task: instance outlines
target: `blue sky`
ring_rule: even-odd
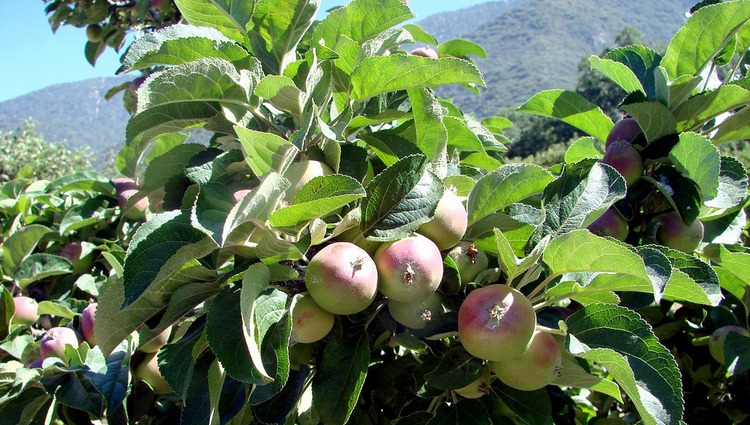
[[[53,84],[75,81],[98,77],[113,76],[119,65],[119,55],[109,48],[97,61],[96,67],[92,67],[85,59],[83,51],[86,40],[85,30],[66,26],[61,28],[53,35],[44,12],[45,3],[41,0],[0,0],[0,91],[0,101],[8,100]],[[418,19],[438,12],[454,10],[485,2],[490,0],[410,0],[410,6]],[[346,0],[323,0],[321,7],[322,12],[334,6],[346,4]]]

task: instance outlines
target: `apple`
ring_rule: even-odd
[[[98,43],[102,41],[103,37],[103,30],[101,26],[97,24],[92,24],[87,26],[86,31],[86,35],[89,41],[93,43]]]
[[[168,342],[172,329],[171,325],[165,329],[159,334],[150,340],[143,343],[139,348],[142,351],[148,353],[156,353]]]
[[[90,251],[84,254],[84,247],[82,243],[77,241],[66,244],[60,251],[60,256],[69,260],[73,267],[73,274],[84,274],[89,272],[94,260],[94,252]]]
[[[642,130],[634,118],[628,117],[620,120],[615,123],[612,129],[607,136],[605,143],[605,149],[609,147],[614,141],[624,141],[630,143],[632,143],[641,132]]]
[[[405,303],[413,303],[422,301],[429,297],[439,286],[443,275],[443,262],[441,253],[437,246],[428,238],[419,234],[413,234],[403,239],[382,244],[375,254],[374,259],[377,268],[379,279],[378,288],[381,293],[392,300]]]
[[[446,254],[456,263],[461,281],[462,287],[469,282],[473,282],[477,275],[487,269],[489,264],[489,260],[485,252],[472,243],[465,241],[461,241]]]
[[[484,373],[477,379],[464,387],[454,390],[458,394],[465,398],[474,399],[487,395],[491,393],[490,372],[489,368],[485,368]]]
[[[324,176],[334,174],[334,171],[327,165],[319,161],[313,160],[300,160],[302,161],[292,163],[287,169],[283,175],[292,185],[287,189],[284,200],[290,203],[302,187],[315,177]]]
[[[14,324],[33,325],[39,319],[38,308],[38,304],[36,300],[30,297],[22,296],[13,297],[14,307],[14,313],[12,317],[12,323]]]
[[[428,46],[424,46],[426,47],[419,47],[412,50],[410,52],[411,55],[419,56],[429,58],[438,58],[438,53],[432,48]]]
[[[493,373],[504,383],[513,388],[524,391],[532,391],[542,388],[561,376],[562,370],[561,361],[562,363],[561,351],[557,342],[551,334],[545,332],[535,331],[528,348],[520,357],[499,362],[490,362],[490,367]]]
[[[370,256],[374,256],[375,253],[380,246],[382,242],[367,240],[357,225],[339,234],[336,239],[339,241],[351,242],[358,246],[367,252]]]
[[[112,180],[112,182],[116,190],[116,195],[120,209],[124,212],[126,218],[132,220],[139,220],[143,219],[149,206],[149,202],[147,197],[143,197],[140,199],[126,211],[128,200],[139,192],[139,188],[136,182],[129,178],[119,178]]]
[[[43,359],[53,356],[62,359],[66,359],[65,354],[65,346],[69,345],[75,349],[79,348],[79,338],[77,334],[73,329],[66,327],[53,327],[46,332],[42,338],[40,344],[40,354]]]
[[[97,303],[92,303],[86,306],[82,312],[80,321],[81,333],[90,346],[96,346],[96,341],[94,331],[94,324],[96,311],[97,307]]]
[[[421,225],[417,230],[417,232],[431,239],[438,247],[441,251],[451,248],[461,241],[467,229],[468,223],[468,214],[466,209],[463,204],[462,199],[450,190],[446,190],[437,205],[434,216],[431,220]]]
[[[616,140],[609,145],[606,149],[602,162],[613,167],[625,178],[627,186],[630,187],[638,181],[644,172],[644,168],[642,159],[638,151],[628,142],[621,140]]]
[[[167,394],[172,392],[171,388],[160,372],[158,365],[157,353],[148,353],[135,369],[134,374],[135,378],[144,382],[157,394]]]
[[[625,241],[629,234],[629,227],[628,223],[622,215],[614,208],[609,208],[598,218],[587,227],[588,231],[599,236],[609,236],[621,241]]]
[[[731,333],[737,333],[750,338],[750,332],[745,328],[735,325],[727,325],[717,329],[709,336],[709,350],[712,357],[721,364],[726,364],[726,361],[724,353],[724,346],[727,335]]]
[[[292,308],[292,338],[295,342],[307,344],[318,341],[326,336],[332,330],[334,323],[334,315],[328,311],[319,306],[308,292],[298,297]]]
[[[371,257],[361,248],[349,242],[335,242],[325,247],[316,254],[310,261],[305,272],[304,280],[309,293],[318,305],[331,313],[343,315],[354,314],[362,311],[370,305],[377,294],[378,282],[378,271]]]
[[[424,300],[416,302],[408,303],[399,302],[391,299],[388,300],[388,308],[391,315],[397,322],[411,329],[422,329],[434,318],[443,313],[442,297],[438,292],[434,292]]]
[[[494,284],[472,290],[459,308],[458,319],[458,333],[462,344],[469,353],[478,358],[498,362],[516,358],[525,352],[535,331],[536,321],[536,315],[530,301],[519,291],[504,284]]]
[[[689,225],[684,223],[678,212],[672,211],[660,217],[656,234],[657,241],[663,245],[686,253],[692,253],[698,248],[703,238],[704,230],[702,222],[696,219]]]

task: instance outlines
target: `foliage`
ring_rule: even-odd
[[[76,171],[88,171],[93,168],[89,160],[91,151],[86,147],[75,149],[70,149],[65,141],[57,142],[49,142],[37,131],[36,124],[30,120],[26,120],[21,128],[0,135],[0,181],[14,180],[17,176],[24,177],[34,177],[40,179],[54,179],[62,177]]]
[[[640,45],[616,49],[589,62],[628,93],[622,108],[636,119],[643,133],[628,141],[640,154],[646,171],[630,188],[615,165],[601,161],[614,124],[603,110],[571,90],[545,90],[525,101],[518,110],[564,121],[585,135],[570,143],[562,163],[549,167],[507,162],[503,157],[507,118],[477,120],[434,92],[435,87],[453,85],[481,92],[485,81],[472,61],[482,47],[461,41],[437,45],[439,59],[408,55],[401,46],[433,39],[416,26],[397,27],[413,15],[399,0],[355,0],[316,23],[317,0],[263,0],[225,5],[206,0],[179,0],[180,11],[188,22],[137,39],[124,58],[123,71],[161,67],[137,89],[137,108],[126,129],[127,142],[116,159],[119,170],[134,181],[81,173],[50,182],[11,181],[0,188],[3,231],[3,288],[0,305],[3,358],[0,386],[0,420],[12,423],[109,421],[120,422],[366,424],[518,423],[529,424],[613,422],[655,424],[698,423],[705,414],[742,422],[748,375],[748,337],[736,332],[725,335],[723,364],[711,359],[708,341],[712,331],[728,324],[748,327],[746,220],[749,176],[738,160],[718,154],[717,144],[748,137],[746,116],[750,98],[739,61],[747,48],[750,2],[744,0],[705,6],[693,14],[662,55]],[[419,311],[420,325],[410,329],[393,318],[382,292],[362,312],[336,315],[332,329],[319,342],[296,344],[292,310],[305,289],[307,265],[333,241],[365,246],[336,278],[338,284],[381,258],[383,250],[367,251],[374,244],[401,241],[433,219],[447,189],[464,198],[466,229],[463,238],[490,257],[487,269],[465,282],[459,264],[444,252],[439,289],[442,308]],[[536,330],[554,336],[560,361],[548,372],[549,385],[526,392],[488,372],[501,356],[469,354],[464,316],[486,317],[490,324],[514,320],[505,298],[484,309],[465,311],[468,297],[492,285],[511,285],[514,301],[534,311]],[[86,342],[32,368],[41,332],[59,324],[80,330],[79,313],[95,298],[95,347]],[[698,223],[706,231],[696,249],[679,251],[657,240],[662,215],[676,212],[686,224]],[[31,327],[14,323],[12,295],[22,293],[44,298],[43,318]],[[587,226],[611,208],[624,216],[630,228],[625,242],[590,232]],[[59,245],[73,239],[91,242],[95,258],[87,272],[76,274]],[[323,161],[333,172],[304,177],[287,173],[292,163]],[[156,353],[157,372],[140,373],[154,358],[144,346],[168,328],[167,342]],[[705,69],[727,66],[738,71],[713,86],[699,77]],[[407,285],[418,281],[417,254],[396,266]],[[201,127],[214,133],[209,146],[187,143],[183,132]],[[144,196],[150,201],[142,221],[128,214]]]

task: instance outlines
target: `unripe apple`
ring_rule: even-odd
[[[458,333],[462,344],[467,351],[477,358],[494,361],[504,361],[518,357],[525,352],[530,342],[536,326],[536,315],[531,303],[520,291],[503,284],[494,284],[476,289],[469,293],[459,309],[458,320]]]
[[[350,242],[358,246],[367,252],[370,256],[374,256],[375,253],[380,246],[382,242],[367,240],[357,225],[354,227],[350,228],[338,235],[336,239],[339,241]]]
[[[657,241],[663,245],[687,253],[692,253],[698,248],[703,238],[704,230],[702,222],[696,218],[690,225],[685,224],[680,216],[675,210],[664,215],[659,219],[659,223],[656,234]]]
[[[504,383],[513,388],[524,391],[531,391],[539,389],[551,383],[561,375],[561,366],[562,362],[561,351],[557,342],[551,334],[545,332],[537,331],[533,336],[527,350],[519,358],[505,360],[500,362],[490,362],[490,367],[493,373]]]
[[[96,311],[97,307],[97,303],[91,303],[83,310],[81,315],[80,322],[81,332],[84,338],[88,343],[92,347],[96,345],[96,341],[94,331],[94,324]]]
[[[456,245],[463,237],[467,229],[468,221],[468,214],[460,197],[450,190],[446,190],[437,205],[434,217],[429,221],[423,224],[418,228],[417,232],[429,238],[437,245],[440,250],[446,250]]]
[[[750,332],[745,328],[735,325],[729,325],[718,328],[714,331],[709,338],[709,350],[712,357],[721,364],[726,364],[726,361],[724,353],[724,346],[727,335],[731,333],[737,333],[750,338]]]
[[[101,26],[97,24],[92,24],[87,26],[86,31],[86,35],[89,41],[93,43],[97,43],[102,41],[103,35],[103,30]]]
[[[438,53],[432,48],[428,46],[424,46],[426,47],[419,47],[414,49],[410,51],[411,56],[412,55],[430,58],[438,58]]]
[[[73,268],[73,274],[83,274],[89,272],[94,260],[94,251],[87,252],[84,256],[82,243],[75,241],[68,244],[63,247],[60,252],[60,256],[69,260]]]
[[[137,380],[143,381],[157,394],[167,394],[172,392],[171,388],[160,372],[158,365],[157,353],[148,353],[145,357],[139,364],[134,371],[134,375]]]
[[[640,127],[634,118],[629,117],[617,121],[608,135],[605,142],[605,149],[609,147],[614,142],[619,140],[632,143],[641,132],[641,128]]]
[[[76,349],[79,347],[79,338],[77,334],[73,329],[66,327],[53,327],[46,332],[42,338],[40,344],[40,354],[43,359],[53,356],[62,359],[66,359],[65,354],[65,346],[69,345]]]
[[[616,140],[607,147],[602,162],[613,167],[625,178],[627,186],[630,187],[643,176],[644,168],[642,159],[638,151],[628,142],[621,140]]]
[[[327,165],[319,161],[311,160],[300,160],[302,161],[292,163],[283,174],[286,179],[290,181],[291,185],[286,192],[284,200],[290,203],[302,187],[315,177],[331,175],[335,172]]]
[[[489,368],[485,368],[485,372],[476,380],[464,387],[454,390],[458,394],[465,398],[476,399],[491,393],[490,374]]]
[[[12,319],[13,324],[33,325],[39,319],[38,308],[38,304],[36,300],[32,298],[24,296],[13,297],[14,307],[14,313]]]
[[[379,281],[378,288],[381,293],[391,299],[399,302],[410,303],[422,301],[431,295],[439,286],[443,275],[443,265],[442,256],[437,246],[429,239],[419,234],[413,234],[403,239],[382,244],[375,254],[374,259],[378,271]]]
[[[300,370],[300,367],[304,364],[310,364],[314,356],[315,344],[311,343],[294,343],[289,349],[289,359],[290,369],[295,370]]]
[[[411,329],[422,329],[433,319],[443,313],[442,297],[438,292],[434,292],[429,296],[425,300],[411,303],[406,303],[395,301],[391,299],[388,300],[388,308],[391,315],[397,322]]]
[[[142,344],[139,348],[142,351],[148,353],[156,353],[168,342],[172,329],[171,325],[165,329],[159,334],[152,339]]]
[[[330,312],[320,307],[308,293],[300,296],[296,301],[291,311],[292,317],[292,339],[299,343],[310,343],[318,341],[326,336],[332,330],[334,323],[334,315]]]
[[[622,215],[614,208],[609,208],[598,218],[587,227],[590,232],[599,236],[609,236],[621,241],[625,241],[629,234],[629,227],[628,223]]]
[[[470,282],[474,281],[477,275],[488,268],[489,261],[486,253],[471,242],[461,241],[446,254],[455,262],[459,272],[462,286]]]
[[[352,243],[344,242],[335,242],[323,248],[311,259],[305,273],[305,282],[308,292],[319,306],[332,313],[343,315],[354,314],[362,311],[370,305],[377,294],[378,282],[378,271],[371,257],[362,249]]]
[[[149,202],[147,197],[143,197],[136,202],[133,206],[126,211],[128,200],[133,196],[138,193],[139,188],[135,181],[129,178],[119,178],[111,180],[116,190],[116,195],[120,209],[124,212],[127,219],[136,220],[140,220],[145,217],[145,213],[149,206]]]

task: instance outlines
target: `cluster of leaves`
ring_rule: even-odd
[[[510,121],[495,116],[478,122],[431,89],[454,84],[478,92],[485,82],[470,57],[484,53],[478,45],[462,40],[442,42],[439,59],[409,55],[399,47],[413,42],[438,43],[415,24],[397,27],[413,16],[399,0],[355,0],[315,23],[318,0],[262,0],[225,4],[204,0],[184,0],[177,3],[187,21],[138,38],[124,57],[122,72],[159,67],[137,90],[136,112],[127,126],[127,142],[116,160],[121,172],[139,181],[138,197],[150,198],[149,220],[136,224],[119,218],[112,182],[95,174],[79,174],[52,182],[31,183],[16,179],[2,187],[4,281],[16,292],[38,285],[57,287],[48,320],[75,324],[83,299],[97,297],[96,348],[86,344],[38,370],[22,366],[35,329],[8,328],[0,389],[0,418],[22,424],[54,418],[107,418],[108,422],[158,421],[178,414],[182,423],[431,424],[453,423],[506,424],[588,423],[599,418],[658,425],[690,422],[702,411],[731,413],[736,392],[747,379],[750,338],[730,333],[723,349],[727,366],[706,359],[708,347],[687,348],[728,322],[747,327],[748,249],[740,244],[746,225],[747,173],[737,160],[720,155],[714,144],[747,137],[746,113],[750,97],[739,60],[749,43],[750,0],[726,2],[698,9],[662,55],[642,46],[629,46],[590,59],[591,65],[629,93],[621,106],[643,129],[642,152],[649,166],[644,179],[670,208],[707,224],[701,251],[682,253],[657,244],[645,233],[627,243],[595,235],[585,228],[612,206],[630,200],[624,177],[601,159],[613,122],[601,109],[574,92],[553,89],[530,98],[520,110],[565,121],[586,135],[570,145],[561,164],[550,168],[505,162],[504,130]],[[491,255],[490,267],[471,282],[461,282],[449,257],[439,291],[445,296],[445,311],[420,331],[396,323],[379,301],[360,314],[336,317],[334,329],[301,360],[293,342],[290,308],[304,289],[304,267],[321,247],[354,226],[371,241],[402,240],[431,218],[446,186],[466,198],[468,228],[464,238]],[[489,394],[478,399],[463,398],[454,392],[480,377],[484,362],[467,354],[456,337],[458,308],[471,290],[497,281],[520,289],[533,302],[541,328],[559,335],[565,351],[561,376],[551,385],[537,391],[516,391],[493,378]],[[141,342],[173,326],[172,338],[158,353],[159,368],[173,394],[158,397],[134,384],[131,371],[139,361]],[[46,253],[71,234],[95,243],[100,256],[91,272],[74,279],[64,261]],[[312,179],[290,200],[285,200],[291,184],[284,173],[294,161],[315,159],[326,163],[336,173]],[[200,126],[214,133],[209,146],[185,143],[185,132]],[[707,86],[703,71],[728,64],[734,71],[717,86]],[[690,383],[711,386],[713,405],[692,399]],[[5,291],[3,317],[6,325],[11,314]],[[26,347],[15,346],[22,334]]]
[[[53,180],[70,174],[74,171],[89,171],[93,169],[89,161],[90,153],[89,148],[70,149],[65,142],[50,142],[37,132],[36,126],[32,120],[25,120],[23,127],[0,135],[0,182],[21,178],[33,177],[39,179]]]

